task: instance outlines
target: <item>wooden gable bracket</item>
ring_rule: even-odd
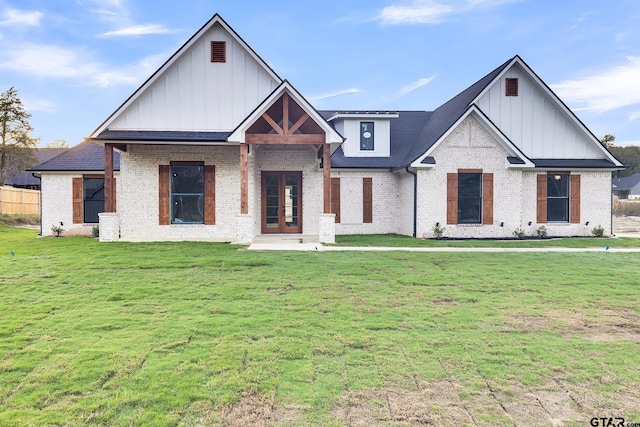
[[[290,113],[292,109],[296,109],[300,112],[300,108],[290,97],[288,93],[284,93],[281,99],[282,101],[282,117],[281,126],[267,111],[260,116],[276,134],[264,132],[265,127],[254,129],[250,128],[246,133],[246,142],[250,144],[305,144],[322,145],[325,141],[325,136],[323,131],[318,127],[310,131],[307,126],[306,132],[303,128],[310,118],[309,113],[303,112],[298,118],[296,113],[292,118]],[[290,125],[292,119],[297,121]],[[294,107],[291,106],[290,102],[294,102]],[[301,131],[301,133],[295,132]]]

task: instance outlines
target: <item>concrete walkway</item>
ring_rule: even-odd
[[[272,242],[268,243],[253,243],[246,249],[252,251],[319,251],[326,252],[349,251],[377,252],[384,251],[428,252],[440,253],[449,252],[539,252],[543,253],[556,252],[614,252],[618,253],[625,252],[635,252],[640,253],[640,248],[620,248],[604,246],[603,247],[581,248],[551,247],[529,248],[512,248],[504,247],[500,248],[492,247],[382,247],[324,246],[319,243]]]

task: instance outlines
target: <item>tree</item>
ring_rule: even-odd
[[[611,134],[606,134],[601,140],[601,142],[605,147],[609,149],[613,147],[614,146],[615,136]]]
[[[11,87],[0,95],[0,185],[4,185],[6,171],[10,168],[13,172],[23,170],[31,166],[37,161],[34,151],[39,139],[30,137],[29,134],[33,129],[29,123],[30,114],[26,112],[15,88]]]
[[[61,139],[54,139],[56,140],[50,142],[46,144],[45,148],[69,148],[69,146],[65,140]]]

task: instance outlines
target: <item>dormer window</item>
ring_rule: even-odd
[[[506,96],[518,96],[518,79],[516,78],[506,78]]]
[[[360,122],[360,150],[369,151],[374,151],[374,122]]]
[[[211,63],[222,63],[226,62],[226,41],[211,41]]]

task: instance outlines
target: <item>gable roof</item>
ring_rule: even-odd
[[[284,80],[261,104],[257,106],[255,110],[244,119],[228,137],[229,141],[245,142],[245,132],[273,103],[286,93],[321,127],[325,132],[327,144],[340,144],[345,140],[326,120],[326,118],[317,111],[290,83],[288,80]]]
[[[59,171],[104,172],[104,148],[89,141],[85,141],[77,145],[68,149],[62,153],[29,169],[32,172],[55,172]],[[114,150],[114,170],[120,171],[120,155],[118,151]]]
[[[8,168],[5,174],[5,185],[20,187],[32,186],[36,186],[40,185],[40,180],[32,175],[29,169],[20,171],[16,171],[11,168]],[[70,149],[68,148],[54,148],[45,147],[37,149],[33,151],[37,159],[37,164],[43,163],[60,154]]]
[[[383,168],[398,169],[408,166],[424,154],[467,112],[472,101],[511,63],[512,59],[510,59],[432,112],[426,111],[400,112],[400,118],[391,120],[391,154],[389,158],[345,157],[342,149],[338,149],[332,157],[332,167],[343,168]],[[337,112],[327,112],[322,113],[328,118]]]
[[[510,151],[518,155],[510,155],[508,161],[513,165],[542,167],[547,168],[597,168],[612,169],[621,168],[622,164],[603,146],[593,134],[577,117],[533,71],[519,56],[515,55],[432,112],[423,112],[428,118],[422,122],[402,123],[415,131],[416,126],[423,125],[418,137],[402,143],[393,142],[394,137],[392,134],[391,156],[385,159],[346,157],[340,148],[332,157],[332,166],[340,168],[377,167],[396,169],[412,166],[430,166],[434,164],[432,160],[424,161],[429,155],[429,151],[447,135],[462,118],[473,110],[482,121],[497,134],[501,143]],[[517,62],[523,68],[576,124],[602,152],[606,158],[596,159],[529,159],[482,111],[477,104],[478,100],[489,88],[498,79]]]
[[[102,133],[107,130],[109,125],[115,121],[126,109],[150,87],[154,84],[159,77],[167,70],[208,31],[216,24],[221,25],[231,36],[242,47],[250,54],[253,59],[257,61],[268,74],[272,78],[279,83],[283,81],[275,72],[227,23],[217,12],[210,20],[206,23],[192,36],[156,71],[135,91],[92,133],[90,139],[103,140],[107,138]],[[175,133],[172,131],[166,131],[165,134]],[[171,140],[177,140],[174,135]]]
[[[587,136],[591,143],[605,155],[609,162],[600,162],[601,166],[587,166],[591,167],[621,168],[623,166],[613,155],[587,127],[577,116],[551,89],[535,72],[519,55],[515,55],[512,59],[508,61],[508,66],[503,67],[502,71],[495,76],[494,80],[498,80],[510,69],[516,64],[530,77],[547,96],[550,99],[558,106],[575,125],[579,129]],[[471,101],[476,104],[489,88],[489,84]],[[571,167],[572,162],[568,162],[561,167]],[[567,159],[556,159],[559,161]],[[597,162],[591,164],[597,164]]]

